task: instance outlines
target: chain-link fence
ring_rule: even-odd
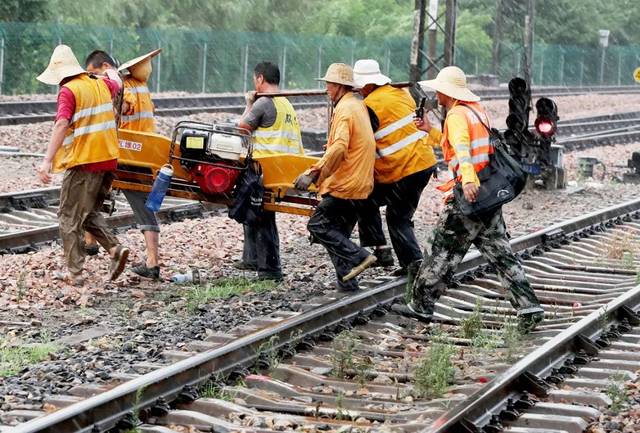
[[[79,26],[32,23],[0,23],[0,92],[4,94],[51,93],[56,89],[39,83],[34,79],[46,66],[53,48],[62,42],[72,47],[80,62],[94,49],[102,49],[110,52],[121,62],[160,47],[164,52],[154,60],[154,71],[150,84],[152,91],[217,92],[240,92],[250,88],[253,65],[261,61],[273,61],[281,67],[283,88],[315,88],[320,84],[314,79],[322,75],[331,62],[353,63],[357,58],[373,58],[379,61],[382,71],[397,81],[408,79],[410,37],[370,40],[331,36],[219,31],[198,31],[167,29],[89,28]],[[582,47],[556,46],[537,44],[534,50],[533,82],[537,85],[592,85],[601,83],[600,71],[602,52],[600,47]],[[602,84],[633,84],[632,72],[640,63],[640,46],[621,47],[611,46],[605,50]],[[493,70],[490,52],[468,52],[462,47],[456,47],[456,63],[469,74],[489,73]],[[502,47],[499,69],[500,81],[504,82],[522,71],[521,48],[507,44]]]

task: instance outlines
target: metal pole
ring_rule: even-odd
[[[584,61],[583,59],[580,63],[580,81],[579,86],[581,87],[583,86],[584,72]]]
[[[202,68],[202,84],[201,93],[205,93],[206,89],[206,85],[207,65],[207,50],[208,46],[207,42],[204,42],[203,47]]]
[[[247,93],[247,83],[248,63],[248,58],[249,48],[248,44],[246,45],[245,46],[244,56],[243,81],[243,93]]]
[[[388,47],[385,54],[385,72],[388,77],[390,70],[390,50]]]
[[[285,89],[286,87],[286,76],[287,56],[287,49],[286,44],[283,49],[282,67],[281,88]]]
[[[158,57],[157,65],[156,72],[157,70],[156,79],[156,93],[160,92],[161,74],[161,57]],[[158,42],[158,48],[161,48],[161,43],[159,39]]]
[[[540,57],[541,58],[540,63],[540,69],[539,80],[538,84],[541,85],[543,85],[544,64],[544,51]]]
[[[437,37],[438,29],[436,19],[438,16],[438,0],[430,0],[429,7],[429,11],[430,19],[428,27],[428,54],[429,60],[427,70],[427,77],[430,79],[434,79],[438,71],[434,66],[437,56]]]
[[[475,59],[475,74],[477,77],[478,73],[478,58],[476,54]]]
[[[318,49],[318,70],[317,68],[318,74],[318,78],[323,76],[322,71],[322,46],[319,46]],[[318,87],[321,88],[322,86],[322,82],[320,81],[318,81]]]
[[[0,96],[2,93],[2,88],[4,81],[4,57],[5,45],[5,41],[4,37],[0,39]]]
[[[496,8],[494,22],[494,27],[492,47],[492,72],[495,76],[499,75],[499,68],[501,53],[501,44],[503,21],[503,0],[496,0]],[[518,72],[516,69],[515,73],[517,76]]]
[[[621,84],[621,53],[619,50],[618,55],[618,78],[617,83],[619,87]]]
[[[564,72],[565,60],[565,56],[564,51],[561,55],[560,59],[559,76],[559,83],[561,86],[564,85]]]
[[[604,73],[605,61],[606,51],[606,47],[602,47],[601,54],[600,70],[600,74],[599,79],[600,85],[602,85],[604,80]]]
[[[110,34],[109,49],[109,54],[113,56],[113,33]]]
[[[415,0],[414,7],[413,29],[413,33],[411,41],[410,54],[410,64],[409,77],[410,81],[416,82],[420,80],[422,73],[422,60],[420,52],[423,46],[424,36],[425,1],[421,0]]]
[[[532,84],[533,72],[533,54],[534,36],[535,14],[535,0],[528,0],[527,9],[527,14],[524,23],[525,28],[524,35],[524,70],[525,80],[530,88]]]
[[[444,62],[445,66],[453,65],[455,61],[455,36],[456,30],[457,8],[457,0],[447,0],[446,5],[445,37],[444,42]]]

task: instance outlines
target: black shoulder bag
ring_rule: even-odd
[[[234,202],[229,208],[228,216],[240,223],[250,225],[254,225],[261,217],[263,210],[263,201],[265,189],[264,190],[262,171],[259,163],[250,159],[245,170],[244,169],[236,184],[234,195]]]
[[[455,201],[462,214],[466,216],[481,216],[496,210],[517,197],[521,192],[526,184],[527,174],[522,168],[519,162],[508,153],[506,145],[502,141],[502,136],[497,130],[488,126],[474,109],[465,105],[469,109],[470,109],[490,134],[490,143],[494,149],[494,153],[490,155],[489,164],[477,174],[480,182],[479,191],[476,201],[471,203],[465,199],[461,183],[457,182],[454,191]]]

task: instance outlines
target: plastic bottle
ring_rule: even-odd
[[[161,168],[155,180],[151,191],[144,206],[150,211],[155,212],[159,211],[163,200],[169,187],[173,173],[173,170],[171,166],[167,164]]]
[[[181,284],[185,283],[192,282],[197,285],[203,281],[206,276],[204,272],[195,268],[189,268],[186,273],[178,273],[174,274],[171,278],[171,282]]]

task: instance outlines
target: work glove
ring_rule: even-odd
[[[299,190],[306,191],[312,183],[314,183],[316,179],[316,176],[310,173],[303,173],[297,177],[294,183],[295,188]]]

